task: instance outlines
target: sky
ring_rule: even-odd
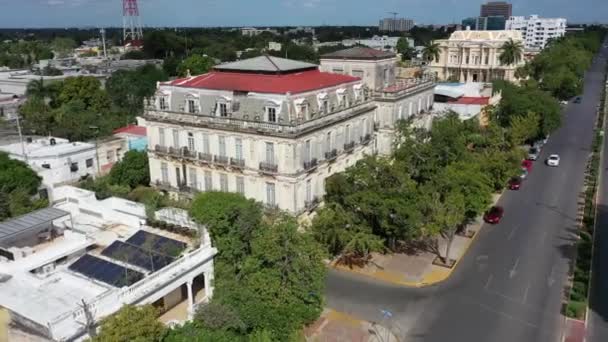
[[[387,12],[399,12],[398,16],[414,19],[416,23],[428,24],[459,23],[463,18],[479,15],[479,7],[483,0],[138,0],[143,26],[272,26],[325,25],[377,25],[380,18],[393,16]],[[122,0],[0,0],[0,27],[7,28],[30,27],[114,27],[122,25]],[[608,0],[512,0],[514,15],[538,14],[543,17],[565,17],[572,22],[608,22]]]

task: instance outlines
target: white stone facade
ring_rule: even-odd
[[[506,22],[506,30],[516,30],[521,32],[525,43],[524,44],[526,49],[543,49],[550,39],[556,39],[565,35],[567,24],[567,19],[563,18],[541,18],[537,15],[533,15],[529,16],[511,16]]]
[[[435,41],[440,47],[439,59],[431,61],[429,69],[438,80],[449,80],[462,83],[471,82],[490,82],[497,79],[515,81],[515,70],[525,63],[523,55],[519,63],[511,65],[502,65],[499,59],[504,43],[512,39],[517,42],[524,43],[521,32],[517,31],[476,31],[467,30],[453,32],[449,39]]]
[[[397,58],[393,57],[384,59],[376,60],[344,59],[325,59],[321,57],[320,69],[327,72],[343,74],[361,78],[366,85],[371,89],[375,90],[379,90],[395,83]]]

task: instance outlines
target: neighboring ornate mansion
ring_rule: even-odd
[[[429,69],[440,80],[449,80],[457,82],[490,82],[497,79],[515,81],[515,70],[525,63],[523,57],[517,64],[507,65],[501,64],[499,59],[504,43],[512,39],[523,44],[522,34],[518,31],[479,31],[465,30],[452,33],[449,39],[434,41],[439,44],[440,52],[439,58],[430,62]]]
[[[314,209],[324,194],[325,179],[331,175],[345,170],[367,155],[390,151],[396,120],[412,116],[418,118],[430,117],[429,110],[432,106],[434,82],[430,80],[412,80],[398,82],[394,80],[396,56],[383,53],[365,60],[370,65],[386,65],[389,70],[374,68],[362,70],[356,68],[350,72],[322,72],[317,65],[287,59],[265,56],[219,65],[206,74],[160,83],[155,97],[148,102],[144,117],[148,131],[151,184],[172,194],[191,195],[200,191],[222,191],[237,192],[261,202],[270,207],[276,207],[297,214]],[[376,72],[393,77],[384,79],[382,86],[371,88],[364,79],[376,79]],[[355,48],[352,63],[372,49]]]

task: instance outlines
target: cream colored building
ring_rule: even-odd
[[[172,194],[191,194],[201,191],[219,191],[236,192],[272,207],[276,207],[297,214],[312,210],[323,197],[327,177],[342,171],[367,155],[390,152],[397,119],[431,117],[429,113],[432,106],[434,82],[430,80],[395,81],[395,55],[373,61],[352,60],[352,64],[344,63],[342,72],[317,65],[268,56],[263,56],[217,66],[209,73],[159,84],[155,97],[148,102],[145,116],[148,138],[151,184]]]
[[[465,30],[452,33],[449,39],[434,41],[440,45],[440,55],[438,60],[433,60],[429,66],[429,70],[440,80],[449,80],[459,82],[490,82],[497,79],[515,81],[515,70],[525,63],[523,57],[519,63],[511,65],[502,65],[499,59],[504,43],[512,39],[517,42],[524,43],[521,32],[517,31],[479,31]]]
[[[377,106],[375,120],[377,128],[376,137],[376,152],[383,154],[391,154],[397,120],[413,118],[415,126],[430,129],[432,118],[430,112],[433,106],[435,81],[430,78],[399,78],[397,74],[397,56],[393,53],[359,46],[322,55],[320,69],[328,72],[344,74],[359,77],[372,92],[374,101]]]

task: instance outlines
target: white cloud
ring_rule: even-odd
[[[303,2],[303,6],[309,8],[314,8],[320,5],[321,0],[307,0]]]

